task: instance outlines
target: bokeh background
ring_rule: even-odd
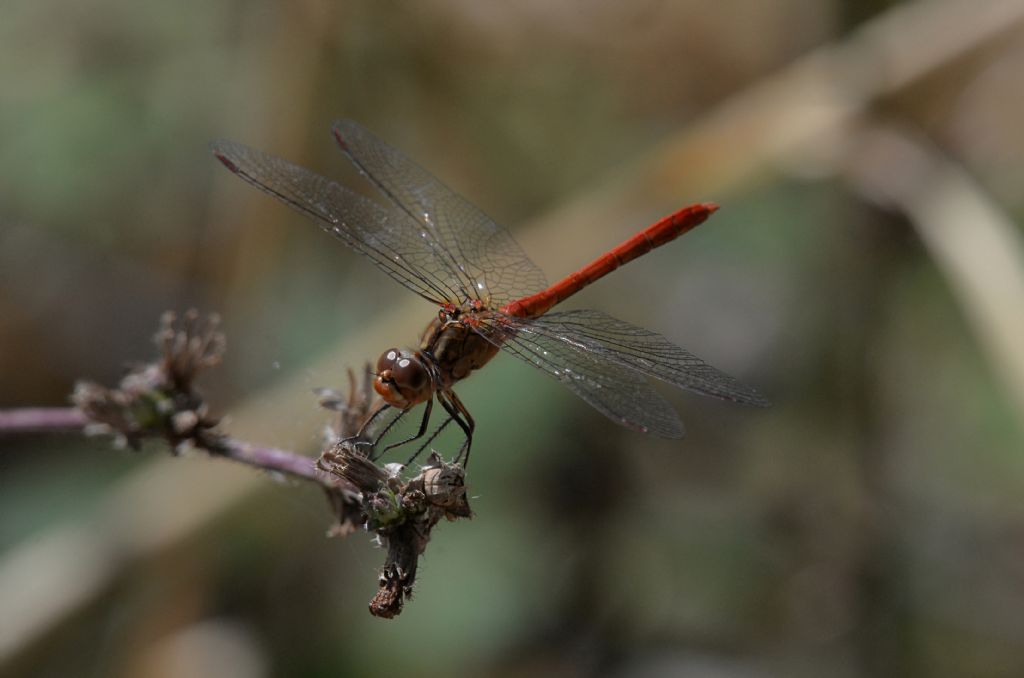
[[[761,412],[666,390],[689,428],[684,442],[653,439],[616,427],[551,380],[510,358],[499,359],[459,390],[479,422],[470,476],[474,521],[439,526],[423,562],[416,597],[394,622],[371,618],[366,609],[384,553],[363,534],[328,540],[329,513],[318,491],[203,457],[172,459],[157,445],[136,453],[73,437],[0,438],[0,674],[33,676],[229,677],[370,675],[611,676],[1019,676],[1024,674],[1024,202],[1024,2],[1017,0],[742,0],[325,2],[205,2],[6,0],[0,19],[0,406],[63,405],[77,377],[114,383],[127,361],[147,359],[160,312],[191,307],[222,313],[230,346],[224,365],[204,379],[205,392],[237,436],[315,454],[324,420],[310,389],[345,384],[345,372],[390,346],[412,344],[434,311],[354,254],[221,169],[206,150],[209,140],[225,136],[278,154],[332,177],[352,178],[328,133],[332,117],[353,117],[412,156],[511,230],[553,280],[665,213],[689,202],[715,200],[724,207],[708,224],[585,291],[571,305],[599,308],[662,333],[769,395],[776,406]]]

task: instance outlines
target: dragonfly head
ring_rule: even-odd
[[[374,389],[388,404],[400,409],[404,409],[425,401],[432,396],[431,380],[428,369],[419,356],[410,351],[393,348],[384,352],[378,360],[374,384]]]

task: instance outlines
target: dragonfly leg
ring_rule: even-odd
[[[445,420],[427,439],[406,462],[404,466],[409,466],[417,458],[421,455],[424,451],[454,419],[450,414]]]
[[[456,463],[460,462],[465,470],[467,465],[475,426],[475,422],[463,403],[453,391],[439,391],[437,395],[439,400],[466,435],[466,439],[455,459]]]
[[[386,426],[371,440],[366,442],[372,446],[376,446],[379,442],[409,411],[409,409],[398,410],[398,414],[388,422]]]
[[[372,458],[375,460],[387,452],[392,449],[406,444],[423,436],[427,430],[434,400],[432,398],[427,401],[418,431],[412,436],[388,445]],[[404,409],[403,413],[409,411]]]
[[[346,443],[351,442],[354,446],[363,445],[373,445],[377,440],[369,441],[365,439],[365,433],[370,426],[375,422],[382,413],[393,407],[385,402],[381,402],[380,406],[367,418],[359,429],[354,435],[344,438],[339,442]],[[391,428],[402,416],[405,412],[400,412],[398,416],[391,422],[387,426],[384,432]]]

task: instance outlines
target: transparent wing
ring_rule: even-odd
[[[568,344],[591,355],[602,364],[612,364],[626,368],[700,394],[754,406],[767,406],[771,404],[761,394],[708,364],[684,349],[671,343],[661,335],[619,320],[597,310],[574,310],[550,313],[531,320],[512,318],[502,320],[521,333],[520,327],[528,328],[531,333]]]
[[[456,286],[465,292],[467,299],[479,299],[493,308],[546,288],[547,282],[542,272],[525,254],[509,232],[399,151],[389,146],[354,121],[340,119],[334,123],[333,132],[343,151],[358,169],[401,210],[421,226],[424,238],[431,241],[431,248],[448,260],[449,272],[458,279]]]
[[[684,433],[683,425],[671,405],[653,389],[644,377],[636,372],[608,361],[583,347],[535,330],[530,321],[519,322],[514,329],[501,320],[491,321],[483,334],[500,345],[502,349],[540,369],[566,386],[589,404],[615,422],[635,430],[668,438],[682,438]]]
[[[277,157],[234,142],[221,140],[210,144],[215,156],[231,171],[247,182],[317,222],[321,227],[370,260],[398,282],[432,303],[461,303],[465,298],[453,280],[446,255],[437,251],[432,244],[432,236],[401,210],[386,208],[367,198],[323,177]]]

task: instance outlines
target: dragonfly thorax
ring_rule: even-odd
[[[460,305],[456,305],[451,303],[446,303],[440,307],[438,314],[438,318],[441,323],[446,323],[459,322],[463,324],[471,326],[476,324],[478,316],[487,310],[486,304],[482,301],[474,299]]]
[[[457,312],[449,314],[444,307],[437,317],[426,328],[421,338],[419,356],[433,367],[437,376],[437,387],[447,389],[487,363],[498,352],[498,341],[486,338],[491,333],[486,324],[481,322],[488,312],[479,307],[457,308]]]

